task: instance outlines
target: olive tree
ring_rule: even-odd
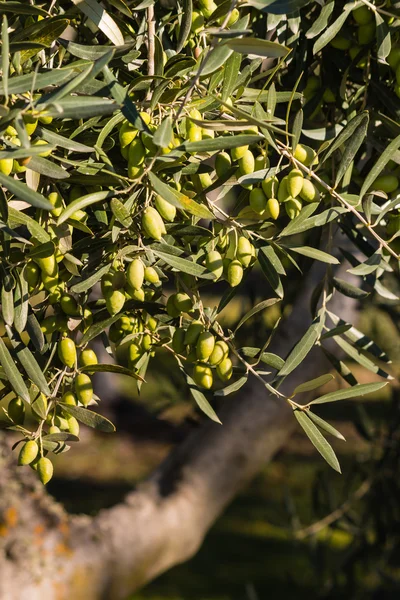
[[[400,49],[396,45],[398,21],[396,7],[377,7],[366,0],[349,3],[282,0],[152,2],[63,0],[50,2],[0,2],[2,18],[2,71],[0,116],[1,312],[0,364],[2,425],[15,443],[11,454],[7,434],[2,449],[0,598],[123,597],[162,571],[193,554],[210,525],[235,494],[280,447],[293,427],[300,426],[327,463],[340,473],[338,458],[325,436],[344,437],[318,414],[318,405],[375,392],[388,383],[390,357],[351,323],[363,298],[389,305],[397,301],[400,138],[398,134]],[[125,502],[92,518],[68,516],[46,496],[43,486],[53,477],[53,454],[78,451],[81,425],[112,433],[115,427],[102,413],[101,398],[94,394],[91,376],[98,371],[132,378],[140,391],[155,354],[169,353],[187,384],[188,399],[205,413],[203,425]],[[220,323],[220,315],[253,275],[265,278],[268,292],[229,330]],[[274,304],[286,315],[266,334],[261,347],[239,345],[237,333],[247,321]],[[375,374],[374,382],[360,384],[334,348]],[[328,394],[315,391],[333,378],[328,363],[345,386]],[[100,364],[92,343],[102,343],[111,360]],[[222,409],[216,412],[214,397],[228,397]],[[219,302],[210,306],[210,291]]]

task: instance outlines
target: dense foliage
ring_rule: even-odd
[[[241,388],[250,373],[262,380],[267,392],[290,404],[299,423],[331,467],[340,470],[336,456],[323,435],[343,436],[311,410],[315,405],[374,392],[386,383],[358,384],[352,372],[323,346],[329,337],[354,360],[382,378],[390,378],[381,365],[391,361],[379,347],[328,308],[333,293],[391,304],[397,301],[399,153],[400,49],[397,45],[397,6],[376,6],[365,0],[354,3],[252,0],[245,3],[184,0],[183,4],[171,2],[74,0],[46,2],[2,2],[2,72],[0,116],[1,308],[3,322],[0,341],[1,404],[5,415],[4,426],[21,433],[19,463],[33,466],[45,484],[52,476],[51,452],[67,451],[67,442],[78,441],[79,422],[111,432],[114,425],[90,408],[100,399],[92,392],[91,373],[105,370],[135,378],[139,391],[153,355],[160,350],[172,352],[197,404],[211,419],[219,420],[212,406],[213,393],[223,397]],[[310,327],[285,358],[267,351],[274,329],[262,348],[236,347],[235,334],[248,318],[278,302],[285,306],[288,282],[301,278],[315,260],[326,264],[325,275],[313,292]],[[293,396],[321,386],[333,377],[329,373],[296,388],[290,398],[278,391],[281,381],[298,367],[313,347],[318,344],[350,387],[320,396],[304,407]],[[259,269],[270,285],[270,295],[244,315],[233,332],[224,330],[217,319],[253,269]],[[360,284],[355,286],[335,276],[335,266],[346,259]],[[98,337],[113,360],[100,365],[90,343]],[[219,306],[207,306],[207,295],[216,283]]]

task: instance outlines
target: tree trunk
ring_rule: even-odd
[[[144,484],[128,495],[124,502],[93,517],[69,515],[51,499],[36,481],[34,474],[25,469],[17,469],[4,440],[0,457],[1,480],[0,489],[0,600],[75,600],[124,599],[130,593],[169,568],[188,559],[196,552],[209,528],[224,508],[284,443],[295,425],[295,420],[287,403],[272,396],[258,380],[253,378],[232,398],[228,398],[219,414],[223,426],[208,421],[179,446]],[[309,308],[310,280],[284,326],[277,335],[272,350],[284,358],[304,332],[310,321]],[[327,370],[321,351],[313,350],[301,366],[288,377],[279,389],[288,395],[296,385]],[[356,309],[355,301],[336,294],[330,305],[333,311],[349,321]],[[312,282],[319,281],[321,271],[313,267]]]

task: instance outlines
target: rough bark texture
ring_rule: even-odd
[[[234,397],[227,400],[220,413],[223,426],[208,422],[193,434],[174,451],[146,483],[129,495],[123,503],[101,512],[94,518],[67,515],[62,508],[50,499],[25,469],[18,470],[13,467],[8,450],[2,452],[0,459],[1,478],[0,489],[0,600],[75,600],[124,599],[130,593],[170,567],[191,557],[197,550],[210,526],[231,500],[284,443],[296,423],[286,402],[269,395],[263,385],[254,378]],[[291,315],[277,337],[273,351],[284,357],[310,324],[308,290],[300,296]],[[327,370],[320,352],[316,351],[286,380],[281,389],[289,393],[299,383]],[[355,303],[337,294],[330,307],[346,319],[352,319]]]

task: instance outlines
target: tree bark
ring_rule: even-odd
[[[75,600],[124,599],[130,593],[169,568],[188,559],[196,552],[209,528],[225,507],[284,443],[296,424],[287,402],[271,396],[258,380],[252,378],[233,398],[227,399],[219,414],[223,426],[208,421],[179,446],[144,484],[128,495],[124,502],[93,517],[67,515],[63,508],[52,500],[35,480],[34,474],[14,467],[14,462],[3,440],[0,464],[2,475],[0,487],[0,600]],[[277,335],[272,350],[284,358],[310,323],[309,307],[310,281],[308,281],[290,316]],[[280,389],[289,394],[296,385],[328,370],[321,351],[313,350],[299,368],[286,379]],[[352,320],[357,303],[336,293],[330,305],[332,310],[347,320]],[[311,281],[318,281],[321,271],[313,267]]]

